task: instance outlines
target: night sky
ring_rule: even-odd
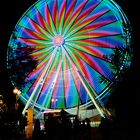
[[[139,20],[139,16],[137,11],[139,11],[140,10],[136,8],[136,5],[139,5],[138,0],[137,1],[129,0],[116,0],[116,1],[121,7],[127,16],[131,24],[133,32],[132,41],[132,46],[134,50],[134,54],[132,62],[132,64],[129,71],[126,75],[125,78],[118,87],[112,95],[111,95],[109,104],[114,107],[116,108],[118,119],[119,117],[120,121],[125,121],[125,123],[128,123],[134,119],[138,119],[137,114],[139,103],[140,102],[138,96],[140,94],[139,90],[140,68],[139,59],[140,61],[140,55],[139,36],[138,37],[139,28],[138,24]],[[10,0],[2,2],[1,0],[0,5],[0,57],[0,94],[3,94],[5,102],[10,105],[11,104],[12,104],[14,100],[14,96],[12,92],[12,88],[13,88],[8,77],[8,74],[6,68],[6,56],[8,44],[8,42],[10,38],[11,33],[19,19],[22,15],[36,0]]]

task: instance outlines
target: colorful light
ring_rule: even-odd
[[[59,46],[63,45],[64,41],[64,37],[61,35],[56,35],[55,37],[54,35],[53,42],[54,47],[55,46]]]
[[[39,0],[28,9],[20,19],[16,26],[14,31],[10,38],[8,52],[8,67],[11,79],[14,85],[19,87],[22,93],[20,97],[25,104],[24,113],[29,106],[34,106],[37,112],[40,111],[44,111],[47,109],[73,109],[80,105],[81,107],[85,107],[93,105],[98,109],[101,115],[103,115],[102,111],[105,103],[112,90],[114,82],[118,80],[121,72],[126,66],[130,67],[131,57],[131,52],[125,51],[126,50],[131,50],[130,46],[131,40],[131,31],[128,19],[119,6],[113,0],[76,0]],[[119,67],[117,67],[113,60],[114,55],[118,49],[121,55],[119,63]],[[21,83],[17,82],[21,78]],[[54,105],[53,101],[57,100]],[[100,82],[102,78],[104,82]],[[16,71],[12,71],[13,68]],[[31,63],[31,65],[26,65]]]

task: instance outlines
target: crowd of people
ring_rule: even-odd
[[[35,119],[34,122],[34,124],[32,136],[31,140],[40,140],[38,139],[45,140],[78,140],[76,139],[83,140],[90,140],[90,122],[88,118],[84,120],[80,121],[78,117],[76,116],[70,117],[65,115],[65,114],[62,109],[61,115],[56,116],[53,114],[47,114],[46,118],[44,120],[43,130],[41,127],[42,121],[41,123],[39,119]],[[25,127],[27,126],[27,121],[25,117],[17,118],[15,117],[17,116],[15,112],[14,114],[14,111],[8,111],[4,113],[1,113],[0,122],[0,140],[27,140]]]
[[[6,116],[6,113],[5,115],[0,114],[0,140],[116,140],[127,139],[131,133],[129,133],[129,130],[124,129],[117,123],[112,120],[109,120],[105,118],[102,118],[101,122],[99,126],[99,127],[94,128],[90,126],[90,121],[87,117],[85,120],[80,121],[78,117],[77,116],[70,118],[72,117],[62,116],[64,115],[58,116],[53,116],[53,114],[47,114],[47,118],[42,122],[40,121],[42,120],[36,119],[34,121],[34,126],[32,132],[32,137],[28,138],[26,134],[26,129],[25,129],[27,125],[26,118],[23,118],[19,121],[9,120],[9,118],[12,114],[9,115],[9,112]],[[42,123],[43,123],[44,128],[43,126],[42,128]]]
[[[21,117],[17,123],[17,118],[15,118],[16,114],[12,111],[11,113],[1,113],[0,116],[0,140],[106,140],[111,140],[120,139],[118,134],[121,133],[119,128],[114,121],[109,120],[104,118],[102,118],[101,123],[98,129],[96,127],[96,132],[93,132],[93,128],[91,128],[90,121],[87,117],[85,120],[80,120],[76,115],[74,116],[67,116],[63,110],[62,110],[61,114],[57,115],[51,114],[47,114],[42,123],[41,120],[37,119],[34,120],[34,125],[32,133],[32,137],[29,139],[26,136],[26,132],[25,128],[28,124],[26,119],[25,117]],[[42,124],[43,122],[43,128],[42,126],[41,128]],[[15,117],[13,119],[12,115],[13,116]]]
[[[62,115],[58,117],[54,117],[52,114],[48,114],[48,116],[46,120],[45,121],[44,128],[43,132],[40,127],[40,123],[39,119],[35,120],[35,123],[33,133],[32,139],[35,140],[37,140],[41,138],[43,139],[50,140],[78,140],[76,139],[85,140],[90,140],[90,135],[91,137],[90,130],[90,120],[88,118],[84,120],[81,121],[76,117],[72,120],[68,117]]]

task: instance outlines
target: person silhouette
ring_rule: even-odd
[[[38,140],[40,138],[41,134],[40,121],[41,120],[37,119],[35,121],[33,133],[32,138],[34,140]]]

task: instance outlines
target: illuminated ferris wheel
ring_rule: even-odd
[[[11,80],[14,86],[19,88],[21,92],[20,98],[25,105],[23,112],[23,115],[30,106],[33,106],[36,113],[53,109],[57,110],[58,109],[73,110],[79,106],[81,108],[85,108],[93,105],[98,111],[103,118],[107,115],[106,109],[104,106],[114,86],[119,81],[123,71],[130,66],[132,56],[131,41],[131,30],[128,19],[119,6],[112,0],[40,0],[35,3],[25,12],[16,25],[14,30],[10,38],[7,59],[7,65]]]

